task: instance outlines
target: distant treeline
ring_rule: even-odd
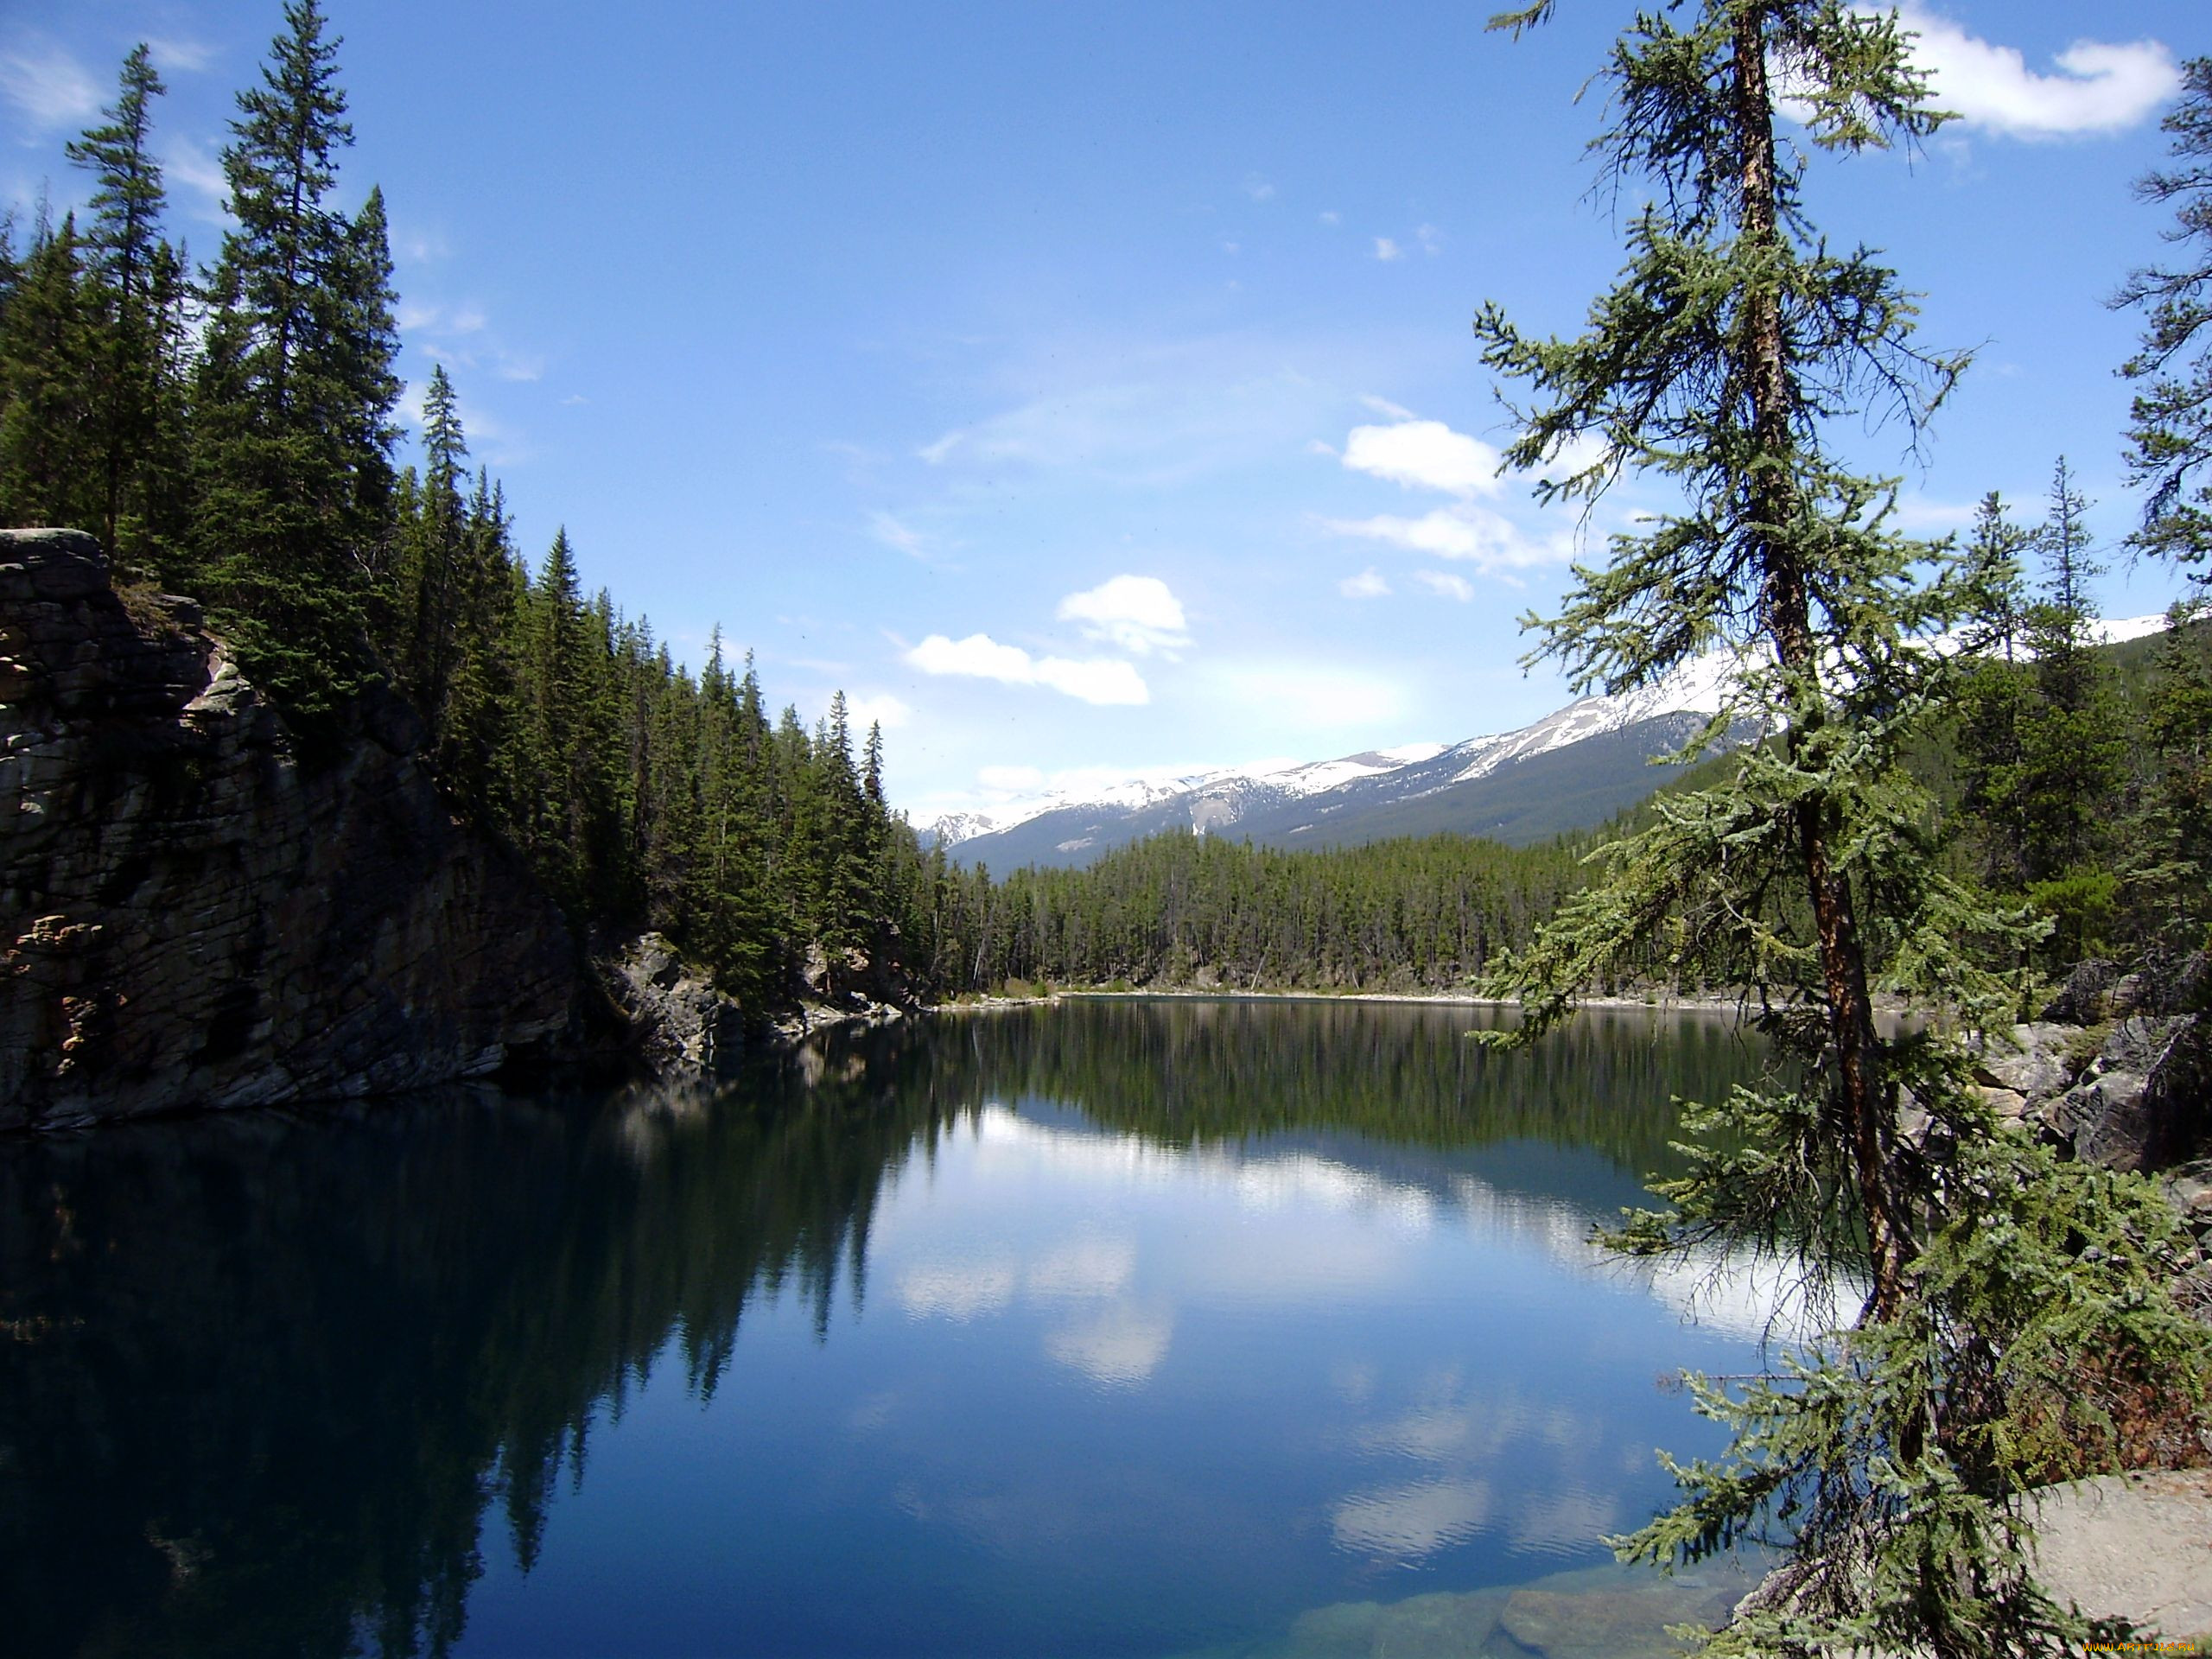
[[[1430,989],[1463,985],[1503,949],[1519,948],[1580,879],[1580,837],[1525,849],[1450,834],[1325,852],[1284,851],[1182,830],[1113,850],[1084,869],[1022,869],[996,885],[978,874],[965,878],[950,930],[962,955],[939,965],[960,989],[1016,981],[1098,984],[1217,983],[1227,988]]]

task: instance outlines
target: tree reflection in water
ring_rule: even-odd
[[[711,1399],[753,1304],[795,1295],[826,1341],[838,1297],[864,1298],[870,1222],[889,1180],[991,1102],[1054,1103],[1106,1128],[1175,1147],[1305,1130],[1436,1149],[1533,1141],[1604,1151],[1620,1176],[1605,1190],[1553,1195],[1603,1211],[1668,1160],[1669,1096],[1707,1092],[1745,1073],[1745,1053],[1720,1020],[1588,1020],[1529,1054],[1493,1055],[1465,1040],[1467,1011],[1229,1002],[1094,1003],[841,1033],[711,1090],[645,1088],[524,1098],[483,1088],[325,1114],[248,1113],[152,1123],[0,1147],[0,1583],[10,1649],[31,1655],[320,1655],[443,1653],[461,1635],[487,1513],[497,1512],[524,1567],[537,1559],[556,1483],[582,1481],[592,1423],[615,1417],[657,1358],[679,1359],[694,1395]]]

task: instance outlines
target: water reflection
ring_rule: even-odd
[[[1460,1010],[1100,1004],[843,1037],[718,1090],[520,1100],[477,1090],[339,1116],[251,1115],[0,1147],[0,1592],[15,1651],[79,1655],[442,1653],[528,1629],[520,1589],[565,1607],[576,1651],[607,1639],[571,1554],[632,1533],[682,1558],[655,1506],[671,1506],[715,1562],[665,1595],[665,1630],[626,1629],[631,1651],[683,1651],[741,1606],[756,1652],[1167,1651],[1196,1630],[1289,1617],[1313,1583],[1417,1565],[1485,1537],[1508,1553],[1582,1552],[1593,1529],[1620,1524],[1624,1470],[1677,1414],[1648,1401],[1601,1423],[1575,1379],[1611,1338],[1552,1306],[1564,1274],[1597,1279],[1585,1234],[1667,1161],[1668,1098],[1725,1087],[1749,1062],[1717,1021],[1592,1020],[1530,1056],[1492,1056],[1465,1041]],[[741,1484],[679,1500],[705,1462],[585,1473],[618,1446],[706,1447],[744,1433],[741,1484],[770,1464],[796,1497]],[[730,1565],[788,1541],[798,1558]],[[642,1495],[595,1519],[627,1482]]]

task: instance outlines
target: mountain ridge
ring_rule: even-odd
[[[1476,833],[1521,845],[1598,824],[1659,788],[1666,778],[1653,764],[1679,751],[1723,706],[1739,658],[1725,651],[1691,658],[1653,686],[1577,698],[1529,725],[1449,743],[1417,742],[1306,762],[1268,761],[1176,774],[1141,774],[1082,791],[1051,791],[984,810],[946,814],[921,832],[960,864],[1077,866],[1125,843],[1179,828],[1204,835],[1231,831],[1265,845],[1323,847],[1440,832]],[[2164,618],[2150,615],[2097,624],[2099,643],[2112,644],[2157,631]],[[1760,728],[1738,721],[1724,741],[1747,741]]]

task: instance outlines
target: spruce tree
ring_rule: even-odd
[[[1886,1034],[1875,1018],[1878,988],[1906,995],[1971,1027],[2003,1020],[2011,995],[1971,952],[1977,940],[2017,948],[2024,931],[1946,874],[1929,798],[1904,766],[1905,743],[1948,695],[1955,668],[1936,640],[1967,619],[1975,586],[1955,556],[1892,531],[1891,486],[1846,469],[1828,446],[1828,425],[1878,397],[1913,437],[1965,364],[1916,344],[1911,297],[1867,249],[1834,250],[1815,226],[1806,188],[1827,156],[1918,142],[1939,125],[1897,19],[1834,0],[1691,0],[1638,16],[1610,60],[1613,126],[1595,143],[1611,177],[1648,201],[1627,228],[1629,264],[1575,339],[1529,337],[1492,305],[1476,321],[1487,364],[1532,390],[1509,461],[1535,469],[1580,442],[1597,457],[1542,493],[1587,503],[1626,470],[1656,474],[1683,504],[1583,566],[1541,645],[1582,685],[1647,686],[1700,649],[1734,647],[1740,684],[1703,741],[1748,717],[1777,735],[1737,753],[1722,783],[1661,800],[1651,826],[1610,848],[1601,874],[1493,984],[1523,1001],[1522,1041],[1560,1020],[1590,984],[1652,969],[1678,982],[1737,982],[1784,1061],[1771,1083],[1690,1110],[1691,1173],[1660,1190],[1669,1207],[1629,1219],[1614,1242],[1637,1254],[1783,1257],[1820,1313],[1864,1271],[1859,1314],[1785,1354],[1770,1376],[1694,1384],[1700,1409],[1736,1431],[1724,1459],[1676,1465],[1683,1504],[1618,1546],[1655,1561],[1704,1555],[1781,1525],[1788,1564],[1708,1650],[1788,1656],[1864,1649],[1956,1657],[2050,1652],[2081,1630],[2031,1580],[2019,1490],[2032,1475],[2127,1453],[2101,1413],[2145,1387],[2203,1396],[2204,1345],[2149,1271],[2176,1231],[2155,1192],[2068,1166],[2001,1126],[1970,1085],[1967,1055],[1940,1028]],[[1555,9],[1542,0],[1495,23],[1521,33]],[[2096,1214],[2097,1253],[2077,1258],[2083,1213]],[[1908,1135],[1899,1115],[1908,1095],[1926,1119]]]
[[[2089,584],[2100,572],[2086,527],[2087,506],[2063,457],[2054,470],[2049,518],[2039,539],[2048,572],[2042,598],[2026,610],[2025,639],[2033,658],[2030,696],[2023,706],[2018,789],[2008,807],[2019,825],[2029,893],[2039,909],[2056,921],[2056,965],[2063,967],[2096,949],[2116,896],[2116,879],[2103,855],[2125,784],[2127,740],[2110,664],[2096,648],[2096,611]]]
[[[2131,484],[2147,489],[2142,524],[2132,541],[2135,547],[2186,567],[2202,566],[2212,551],[2212,57],[2200,57],[2185,65],[2183,99],[2164,121],[2175,164],[2147,173],[2135,187],[2139,200],[2174,208],[2175,220],[2164,235],[2181,252],[2174,262],[2142,268],[2132,273],[2112,300],[2114,306],[2140,308],[2147,314],[2139,348],[2120,372],[2141,385],[2132,403],[2126,454]],[[2198,569],[2198,582],[2212,581],[2212,572]]]
[[[351,220],[331,204],[338,154],[353,137],[336,74],[336,51],[316,0],[289,0],[259,86],[241,93],[223,164],[234,219],[207,284],[210,311],[197,392],[197,521],[207,594],[257,675],[296,720],[312,725],[331,717],[342,696],[376,671],[366,644],[387,563],[396,342],[382,199],[376,193]]]
[[[0,314],[0,521],[14,525],[96,526],[99,522],[97,489],[102,346],[96,302],[86,281],[84,245],[72,213],[56,228],[41,223]]]
[[[173,276],[159,228],[165,201],[162,168],[149,147],[152,100],[166,92],[143,41],[124,60],[117,102],[104,111],[107,120],[67,145],[68,159],[95,175],[90,245],[102,319],[97,444],[101,453],[101,515],[96,529],[108,549],[129,557],[143,543],[146,480],[164,472],[156,455],[163,435],[161,421],[164,289]],[[128,506],[136,505],[140,521],[128,538],[119,534]]]
[[[2162,970],[2194,951],[2212,950],[2212,627],[2202,601],[2173,606],[2158,646],[2140,734],[2142,753],[2151,769],[2120,840],[2119,870],[2131,938],[2140,944],[2152,968]]]
[[[1970,830],[1979,880],[1999,893],[2018,893],[2028,880],[2027,829],[2018,807],[2022,786],[2022,733],[2031,690],[2031,671],[2022,659],[2027,600],[2021,556],[2036,543],[2035,534],[2013,522],[2000,495],[1993,491],[1980,502],[1967,550],[1967,577],[1974,592],[1974,608],[1979,621],[1962,643],[1968,654],[1957,690],[1958,768],[1961,811]]]
[[[463,493],[468,451],[451,383],[442,364],[436,364],[423,397],[423,473],[411,486],[398,560],[401,632],[397,653],[409,691],[435,734],[443,732],[459,645],[463,594],[467,585],[467,512]]]

